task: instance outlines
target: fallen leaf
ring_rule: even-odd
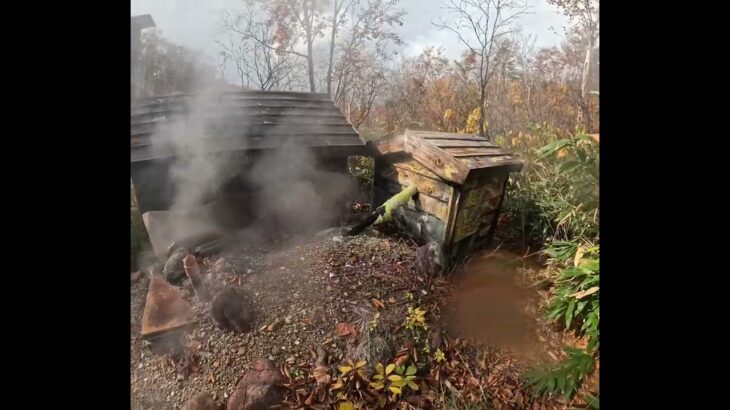
[[[310,393],[310,394],[306,400],[305,401],[305,405],[307,406],[311,406],[314,402],[315,397],[314,395],[315,391],[313,389]]]
[[[574,265],[576,268],[579,264],[585,252],[585,248],[581,246],[579,246],[575,255],[574,261]]]
[[[572,297],[575,297],[577,300],[595,293],[599,291],[599,287],[597,285],[586,290],[577,292],[573,294],[569,295]]]
[[[355,326],[349,323],[344,322],[342,323],[338,323],[336,327],[337,334],[340,336],[346,336],[351,335],[356,337],[357,333]]]
[[[386,308],[385,307],[385,305],[380,300],[376,299],[372,299],[372,303],[374,307],[382,309]]]
[[[281,320],[276,320],[275,322],[269,325],[266,329],[268,332],[272,332],[276,330],[282,322]]]
[[[388,300],[389,303],[394,304],[396,303],[396,300],[392,297],[391,296]]]
[[[317,366],[313,371],[313,375],[317,383],[324,385],[328,385],[332,380],[330,375],[329,375],[327,367],[323,366]]]

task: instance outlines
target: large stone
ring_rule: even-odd
[[[184,410],[221,410],[221,405],[214,400],[212,395],[208,392],[201,392],[195,396],[190,399],[186,404]]]
[[[416,249],[415,265],[416,269],[419,274],[431,277],[432,276],[442,273],[445,265],[445,256],[441,246],[436,242],[430,242],[427,244]]]
[[[250,330],[253,319],[252,309],[248,303],[244,294],[228,287],[216,295],[212,302],[211,311],[212,316],[217,325],[226,330],[237,332],[246,332]]]
[[[253,364],[251,369],[246,372],[237,384],[227,403],[227,410],[262,410],[266,409],[270,406],[280,402],[282,398],[281,390],[278,385],[281,381],[281,377],[278,370],[271,361],[264,359],[258,359]]]
[[[164,266],[163,273],[166,280],[170,283],[180,283],[186,276],[183,265],[183,259],[189,252],[183,248],[179,248],[174,250]]]

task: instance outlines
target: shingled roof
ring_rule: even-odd
[[[197,98],[191,93],[149,98],[131,108],[131,162],[135,162],[175,156],[175,150],[164,140],[171,137],[163,135],[166,127],[175,127],[182,132],[193,127],[201,133],[200,138],[207,138],[217,143],[209,145],[228,150],[236,150],[278,148],[287,145],[314,147],[352,147],[363,148],[365,144],[357,132],[335,105],[327,94],[283,92],[246,91],[221,93],[209,98]]]
[[[441,179],[458,184],[464,184],[470,172],[488,168],[499,168],[507,172],[520,171],[524,165],[523,161],[482,137],[477,135],[414,130],[407,130],[402,133],[377,142],[376,147],[381,155],[387,155],[405,153],[409,154],[426,168]]]

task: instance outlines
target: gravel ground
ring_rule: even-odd
[[[131,355],[132,409],[179,409],[189,398],[202,391],[210,391],[219,402],[225,401],[238,380],[254,360],[265,356],[278,364],[310,361],[319,347],[325,348],[333,361],[343,358],[356,347],[347,345],[336,333],[337,323],[358,321],[358,314],[371,311],[370,306],[373,298],[389,303],[394,316],[403,315],[406,294],[425,282],[411,279],[414,244],[390,237],[383,238],[375,231],[352,238],[342,236],[340,230],[329,230],[308,241],[293,239],[262,244],[249,244],[222,256],[229,268],[214,268],[217,257],[201,261],[207,285],[213,294],[226,287],[238,288],[253,301],[254,320],[251,332],[233,334],[217,327],[208,313],[208,307],[196,300],[191,284],[186,280],[182,287],[185,299],[193,305],[197,322],[185,339],[190,351],[197,353],[197,368],[188,376],[177,371],[171,357],[152,354],[147,342],[138,338],[149,279],[145,277],[131,286]]]
[[[219,403],[225,402],[242,375],[257,358],[269,358],[278,366],[285,364],[291,369],[314,362],[318,348],[327,350],[330,365],[350,357],[365,357],[373,352],[366,346],[353,344],[353,340],[363,338],[341,337],[336,326],[341,323],[354,324],[360,333],[373,317],[373,299],[382,304],[377,330],[383,335],[397,337],[410,299],[434,313],[445,296],[441,285],[434,286],[432,280],[419,276],[414,269],[415,244],[411,241],[370,230],[356,237],[343,237],[340,229],[331,229],[309,239],[293,238],[265,241],[242,240],[238,248],[228,249],[225,254],[199,261],[206,284],[212,294],[228,287],[239,289],[253,303],[254,317],[251,332],[235,333],[219,329],[210,317],[208,304],[198,303],[188,279],[181,286],[185,299],[193,306],[197,321],[185,338],[191,366],[177,367],[171,356],[153,354],[147,342],[138,338],[149,278],[145,277],[131,285],[131,409],[180,409],[188,399],[202,391],[209,391]],[[565,339],[542,321],[538,321],[536,338],[539,345],[549,346],[549,356],[560,356],[560,347]],[[532,317],[541,316],[537,307],[547,299],[547,292],[538,292],[527,309]],[[391,348],[400,348],[403,340],[390,340]],[[535,266],[521,276],[535,278]],[[597,385],[597,374],[590,383]]]

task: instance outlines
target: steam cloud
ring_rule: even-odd
[[[156,148],[170,150],[175,154],[166,174],[172,186],[174,194],[170,211],[164,215],[165,221],[155,228],[166,243],[206,232],[230,232],[240,227],[241,220],[248,221],[248,231],[265,232],[310,233],[336,221],[336,216],[344,210],[344,201],[356,192],[356,182],[345,173],[346,163],[343,158],[340,164],[336,164],[339,172],[332,171],[332,164],[322,163],[314,152],[296,143],[296,136],[289,137],[283,147],[276,149],[246,151],[246,138],[239,137],[246,130],[239,127],[234,130],[238,138],[221,138],[209,135],[211,129],[230,129],[230,124],[220,121],[228,115],[240,115],[240,108],[231,108],[229,112],[222,111],[219,90],[208,87],[197,93],[188,104],[188,113],[161,126],[152,137],[152,143]]]

